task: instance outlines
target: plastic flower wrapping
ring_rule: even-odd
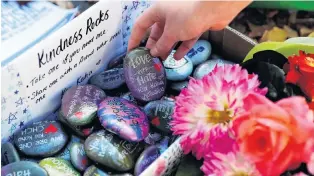
[[[215,66],[212,72],[199,79],[191,78],[188,85],[176,98],[176,103],[171,124],[173,133],[181,136],[180,144],[185,154],[191,153],[198,159],[203,159],[203,164],[201,168],[205,175],[222,176],[263,176],[296,175],[309,175],[314,174],[314,68],[314,54],[307,53],[300,51],[299,55],[294,55],[287,58],[276,51],[269,51],[256,52],[253,58],[243,63],[234,65]]]

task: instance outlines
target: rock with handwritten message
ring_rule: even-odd
[[[216,65],[219,67],[220,66],[222,66],[226,64],[235,64],[232,62],[221,59],[221,57],[217,56],[213,56],[212,59],[209,60],[197,66],[194,71],[193,76],[194,78],[199,79],[203,78],[204,76],[208,74],[213,70]]]
[[[96,116],[97,110],[98,105],[100,101],[106,97],[106,95],[103,90],[93,85],[85,85],[81,86],[74,86],[67,90],[62,98],[61,112],[69,123],[73,125],[79,126],[86,125],[92,122]]]
[[[97,113],[100,121],[103,127],[109,131],[115,133],[120,137],[126,140],[136,142],[141,141],[148,135],[149,129],[149,123],[147,117],[143,111],[138,107],[129,101],[122,98],[116,97],[108,97],[100,103],[99,108]]]
[[[84,149],[84,145],[81,143],[74,143],[71,147],[70,151],[71,161],[72,165],[78,170],[81,171],[87,170],[86,169],[90,164],[90,160],[88,159]]]
[[[39,165],[47,171],[49,176],[70,176],[80,176],[80,173],[76,170],[73,167],[69,161],[59,158],[51,157],[50,158],[46,158],[40,161],[39,164]]]
[[[53,121],[39,121],[41,122],[36,122],[32,124],[26,128],[16,133],[16,138],[15,136],[14,142],[18,149],[24,154],[30,156],[37,156],[46,157],[54,155],[58,152],[66,145],[68,138],[67,134],[63,130],[60,123]]]
[[[125,83],[124,71],[123,68],[114,68],[109,70],[101,72],[92,76],[89,81],[90,83],[91,84],[96,86],[104,90],[110,90],[115,89],[121,86]]]
[[[172,119],[172,115],[174,110],[175,102],[171,101],[163,100],[156,100],[158,101],[153,101],[149,103],[144,107],[144,111],[145,113],[149,118],[151,124],[155,127],[163,132],[167,133],[171,133],[171,128],[169,124],[170,123]]]
[[[5,166],[1,168],[1,175],[4,176],[48,176],[47,172],[36,163],[35,162],[27,161],[18,161],[13,163],[12,163]]]
[[[174,90],[180,92],[182,89],[187,88],[189,81],[182,81],[180,82],[172,82],[170,86],[172,90]]]
[[[20,159],[19,155],[17,151],[13,145],[12,143],[8,142],[1,144],[1,161],[3,165],[5,165],[15,162],[20,161]]]
[[[97,132],[90,135],[85,141],[84,145],[85,151],[88,157],[95,162],[99,163],[105,166],[113,169],[117,171],[127,171],[133,168],[135,163],[136,158],[144,148],[142,143],[131,142],[125,141],[120,138],[114,134],[106,131],[102,130]]]
[[[171,53],[163,63],[165,67],[166,72],[166,76],[168,80],[175,81],[182,81],[186,79],[192,73],[193,67],[192,61],[189,58],[185,57],[179,60],[175,60],[173,56],[175,52],[175,50],[174,49]]]
[[[138,176],[151,164],[161,155],[160,151],[158,147],[159,146],[154,145],[145,149],[137,160],[134,171],[134,175],[137,176]]]
[[[138,48],[134,49],[127,54],[124,60],[124,69],[126,82],[129,89],[134,97],[139,100],[146,102],[155,100],[159,99],[164,95],[166,88],[166,77],[165,70],[162,63],[158,58],[151,56],[149,50],[143,47]]]
[[[211,44],[207,41],[205,40],[198,40],[194,45],[192,48],[186,55],[192,62],[194,66],[202,63],[208,59],[210,57],[212,50]]]
[[[68,161],[71,161],[70,150],[73,144],[81,142],[83,142],[83,140],[78,137],[74,135],[71,135],[71,139],[70,140],[64,149],[55,156],[63,159],[64,159]]]

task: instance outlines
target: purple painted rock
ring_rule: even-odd
[[[128,141],[138,142],[143,140],[148,135],[149,129],[149,123],[147,117],[143,111],[138,107],[131,102],[122,98],[116,97],[108,97],[100,103],[98,111],[98,116],[103,127],[109,131],[116,134],[122,138]]]
[[[124,73],[127,85],[133,96],[137,99],[146,102],[155,100],[159,99],[164,95],[166,88],[166,75],[164,67],[161,61],[156,57],[151,56],[149,50],[143,47],[138,48],[134,49],[127,54],[124,60]]]
[[[134,173],[135,176],[139,176],[144,170],[158,158],[161,154],[159,147],[155,145],[154,145],[145,149],[140,156],[137,161],[135,166]]]
[[[79,126],[86,125],[92,122],[96,115],[99,102],[105,98],[106,96],[104,92],[104,91],[97,87],[92,85],[85,85],[83,86],[75,86],[66,91],[62,99],[61,111],[65,118],[71,125],[75,125]]]

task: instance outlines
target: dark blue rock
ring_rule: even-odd
[[[108,69],[114,68],[119,66],[119,65],[123,64],[123,60],[125,56],[125,54],[121,54],[123,55],[120,55],[111,60],[108,65]]]
[[[166,76],[168,80],[175,81],[182,81],[188,78],[189,74],[190,76],[193,70],[193,65],[191,60],[187,57],[185,57],[179,60],[175,60],[173,57],[175,50],[173,50],[166,60],[163,62],[166,72]]]
[[[88,159],[84,149],[84,145],[81,143],[74,143],[71,147],[70,151],[71,161],[72,165],[78,170],[80,171],[84,171],[90,164],[90,160]]]
[[[156,100],[158,101],[153,101],[144,106],[144,111],[146,115],[147,115],[149,119],[151,124],[155,127],[163,132],[167,133],[171,133],[171,128],[170,123],[172,120],[172,116],[174,109],[175,103],[174,101],[160,100]]]
[[[141,101],[147,102],[159,99],[164,95],[166,88],[166,75],[164,67],[160,60],[158,58],[151,56],[149,50],[146,48],[140,47],[135,49],[134,49],[127,54],[124,60],[124,71],[125,75],[126,83],[133,96],[137,99]]]
[[[36,163],[28,161],[19,161],[7,165],[1,168],[1,175],[4,176],[48,176],[47,172]]]
[[[15,136],[14,142],[18,149],[23,153],[28,156],[35,156],[46,157],[54,155],[58,152],[66,145],[68,138],[67,134],[63,130],[60,123],[53,121],[43,121],[39,122],[36,122],[24,129],[16,133],[16,138]]]
[[[83,140],[78,137],[74,135],[73,136],[72,134],[71,139],[68,143],[66,147],[58,154],[57,153],[56,157],[61,158],[68,161],[71,161],[70,150],[73,144],[83,142]]]
[[[27,157],[27,158],[24,157],[19,160],[21,161],[28,161],[36,163],[39,163],[41,159],[37,158],[31,158]]]
[[[205,61],[210,57],[212,49],[211,45],[208,41],[204,40],[198,40],[194,45],[193,47],[186,55],[192,62],[194,66],[203,63]]]
[[[182,89],[187,88],[189,81],[183,81],[181,82],[172,82],[170,87],[172,87],[170,88],[176,91],[180,92]]]
[[[144,170],[158,158],[161,154],[159,149],[158,146],[153,145],[145,149],[140,156],[137,161],[135,166],[134,173],[135,176],[139,176]]]
[[[3,165],[5,165],[15,162],[20,161],[20,159],[19,155],[14,146],[10,142],[6,142],[1,145],[1,161]]]
[[[123,68],[114,68],[109,70],[101,72],[92,76],[89,81],[90,83],[91,84],[96,86],[102,89],[106,90],[110,90],[115,89],[121,86],[125,83],[124,71]]]
[[[135,163],[136,158],[144,148],[143,144],[139,143],[129,142],[121,140],[118,136],[104,130],[92,134],[85,140],[84,147],[86,153],[89,158],[94,161],[105,166],[113,169],[117,171],[127,171],[133,168]]]

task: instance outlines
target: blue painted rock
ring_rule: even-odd
[[[137,161],[135,166],[134,173],[135,176],[138,176],[151,164],[161,155],[159,148],[157,146],[153,145],[145,149],[140,156]]]
[[[72,165],[78,170],[80,171],[84,171],[90,164],[90,160],[88,159],[84,149],[84,145],[81,143],[74,143],[71,147],[70,151],[71,161]]]
[[[86,137],[90,135],[94,130],[95,129],[94,126],[86,127],[88,126],[78,126],[70,124],[65,118],[61,111],[61,108],[58,112],[58,114],[57,119],[63,124],[67,127],[69,127],[73,132],[82,137]]]
[[[109,174],[93,165],[91,166],[89,166],[85,171],[83,176],[110,176]]]
[[[20,161],[28,161],[36,163],[39,163],[41,159],[37,158],[32,158],[26,157],[28,158],[21,158]]]
[[[187,88],[189,81],[184,81],[180,82],[172,82],[170,87],[172,87],[170,88],[176,91],[179,91],[179,93],[182,89]]]
[[[139,104],[134,97],[131,92],[127,92],[129,93],[122,94],[120,97],[125,99],[135,104],[136,105],[138,105]]]
[[[164,95],[166,88],[166,74],[163,65],[159,59],[150,55],[150,53],[148,49],[141,47],[134,49],[128,53],[124,60],[124,71],[125,75],[126,83],[133,96],[138,100],[146,102],[155,100],[159,99]]]
[[[61,111],[67,121],[72,125],[80,126],[85,125],[86,125],[92,122],[96,116],[98,104],[102,100],[106,97],[104,91],[97,87],[92,85],[85,85],[83,86],[76,86],[72,87],[66,91],[62,99]]]
[[[10,142],[6,142],[1,145],[1,161],[3,165],[5,165],[15,162],[20,161],[20,158],[18,153],[15,148]]]
[[[211,59],[197,66],[195,70],[194,71],[193,77],[197,79],[201,79],[202,78],[206,75],[210,73],[214,68],[217,64],[218,67],[222,66],[226,64],[235,64],[232,62],[221,59],[216,56],[213,56],[213,59]]]
[[[157,143],[162,137],[162,135],[160,133],[151,131],[150,133],[149,131],[149,135],[144,139],[145,143],[149,145],[153,145]]]
[[[91,84],[96,86],[102,89],[106,90],[110,90],[115,89],[121,86],[125,83],[124,71],[123,68],[114,68],[109,70],[101,72],[92,76],[89,81],[90,83]]]
[[[156,100],[158,101],[153,101],[144,106],[144,110],[145,114],[149,117],[150,123],[155,127],[163,132],[167,133],[171,133],[171,127],[169,124],[172,120],[172,116],[174,109],[175,103],[174,101],[160,100]]]
[[[125,56],[125,54],[121,54],[123,55],[120,55],[111,60],[108,65],[108,69],[114,68],[122,64],[123,64],[123,59]]]
[[[1,175],[4,176],[48,176],[47,172],[36,163],[29,161],[19,161],[7,165],[1,168]]]
[[[15,136],[14,142],[18,149],[23,153],[28,156],[35,156],[46,157],[54,155],[58,152],[66,145],[68,138],[67,134],[63,130],[60,123],[53,121],[41,121],[35,123],[20,131],[16,133],[16,138]]]
[[[163,96],[160,100],[173,101],[175,101],[175,98],[171,96]]]
[[[129,142],[121,140],[118,136],[104,130],[99,131],[99,132],[91,134],[85,141],[84,145],[85,151],[88,157],[95,162],[99,163],[105,166],[113,169],[117,171],[127,171],[133,168],[136,158],[145,147],[141,143]]]
[[[46,170],[49,176],[80,176],[80,173],[76,170],[73,167],[69,161],[59,158],[49,157],[51,158],[46,158],[40,161],[39,164],[40,166]]]
[[[166,71],[166,76],[168,80],[175,81],[181,81],[187,79],[190,74],[192,73],[193,67],[192,61],[189,58],[185,57],[179,60],[175,60],[173,57],[175,51],[174,49],[171,53],[163,63]]]
[[[83,142],[83,140],[78,137],[74,135],[73,136],[72,134],[71,139],[68,143],[66,147],[58,154],[55,157],[61,158],[68,161],[71,161],[70,150],[73,144],[81,142]]]
[[[98,111],[98,116],[101,123],[104,128],[111,132],[116,134],[122,138],[128,141],[134,141],[132,142],[141,141],[148,135],[149,129],[149,123],[147,118],[144,112],[138,107],[129,101],[122,98],[116,97],[108,97],[100,103]]]
[[[194,45],[193,47],[186,55],[192,62],[194,66],[202,63],[208,59],[210,57],[212,49],[211,45],[208,41],[204,40],[198,40]]]

